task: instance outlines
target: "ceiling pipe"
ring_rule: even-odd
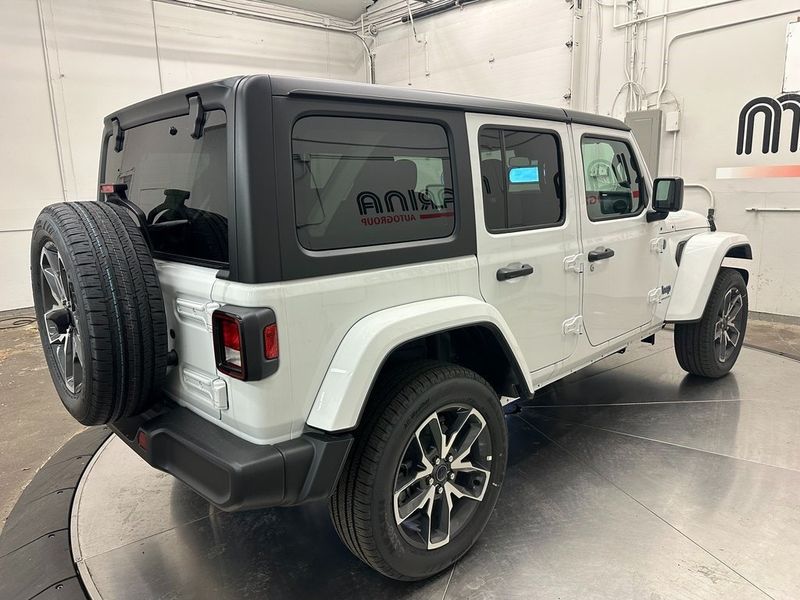
[[[364,15],[353,22],[323,14],[252,0],[152,0],[157,2],[269,22],[293,25],[321,30],[339,32],[355,36],[364,47],[368,83],[375,83],[375,53],[367,40],[381,29],[405,23],[411,18],[422,18],[475,3],[481,0],[418,0],[414,3],[420,6],[408,13],[409,0],[401,0],[394,4],[377,10],[367,17],[367,23],[364,22]],[[370,36],[363,34],[365,25]]]
[[[438,14],[454,8],[459,8],[474,3],[480,0],[448,0],[446,3],[435,6],[429,6],[420,9],[414,14],[409,10],[409,14],[401,17],[401,22],[405,23],[416,18],[418,19]]]
[[[354,23],[339,20],[335,21],[325,16],[298,10],[297,12],[306,16],[319,19],[319,21],[300,19],[271,12],[272,4],[267,10],[249,4],[227,2],[219,0],[153,0],[158,2],[223,14],[263,21],[304,27],[313,29],[337,32],[352,35],[358,39],[364,49],[366,59],[367,79],[368,83],[375,83],[375,67],[374,63],[375,55],[364,36],[359,33],[359,27]]]
[[[743,1],[744,0],[721,0],[708,4],[687,7],[679,9],[671,10],[666,5],[664,12],[644,16],[619,23],[616,22],[617,8],[620,7],[618,0],[614,0],[614,4],[609,6],[613,8],[613,28],[618,29],[659,19],[665,19],[671,16],[675,16],[715,7]]]

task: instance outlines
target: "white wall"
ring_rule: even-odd
[[[3,0],[0,6],[0,76],[14,84],[0,89],[3,142],[0,146],[0,249],[5,259],[0,267],[0,309],[30,305],[27,262],[29,229],[41,206],[54,201],[94,197],[102,117],[116,108],[159,93],[200,81],[249,72],[295,73],[364,81],[363,48],[353,36],[262,22],[142,0]],[[800,154],[788,151],[789,113],[784,120],[783,146],[778,154],[738,156],[735,151],[738,116],[744,103],[757,96],[779,96],[783,78],[786,24],[800,15],[798,0],[743,0],[668,17],[666,33],[669,51],[667,88],[663,97],[663,110],[681,110],[680,133],[663,132],[660,173],[671,174],[675,144],[674,170],[689,182],[708,186],[716,195],[719,228],[744,232],[752,238],[756,255],[750,289],[753,310],[800,316],[800,278],[797,271],[796,231],[800,230],[800,213],[760,213],[744,211],[749,207],[800,207],[800,178],[717,179],[718,167],[800,164]],[[417,36],[428,45],[415,42],[408,23],[380,31],[375,44],[377,79],[381,83],[508,98],[626,116],[627,92],[618,95],[628,67],[624,29],[613,29],[611,0],[582,0],[579,10],[562,0],[488,0],[417,21]],[[638,29],[633,74],[644,94],[640,106],[654,106],[663,59],[661,51],[663,24],[659,18]],[[637,0],[644,16],[679,10],[717,3],[721,0]],[[794,9],[795,13],[684,37],[683,33]],[[51,107],[37,6],[41,6],[53,99]],[[687,207],[705,211],[706,195],[692,188],[687,191]],[[572,52],[565,45],[573,31],[573,14],[576,46]]]
[[[406,86],[492,97],[559,106],[567,106],[564,96],[570,89],[570,70],[571,52],[565,44],[571,38],[572,10],[564,0],[485,0],[482,2],[415,21],[418,40],[427,40],[427,62],[425,44],[414,40],[409,24],[398,25],[380,32],[377,37],[376,52],[377,83]]]
[[[0,74],[4,83],[0,88],[0,133],[0,254],[4,258],[0,262],[0,309],[30,305],[28,262],[29,231],[34,218],[43,205],[62,198],[62,192],[48,98],[47,85],[39,35],[39,24],[36,4],[27,0],[4,0],[0,13]]]
[[[160,93],[197,83],[233,75],[262,72],[289,73],[363,81],[365,77],[363,46],[354,36],[201,11],[145,0],[3,0],[0,4],[0,78],[13,84],[0,87],[0,130],[3,134],[0,150],[0,252],[5,259],[0,263],[0,310],[31,305],[28,263],[30,229],[41,207],[52,202],[94,198],[96,194],[98,159],[103,116],[118,108]],[[52,89],[52,103],[48,88],[48,72]],[[63,166],[59,169],[59,148]]]
[[[746,233],[753,240],[755,270],[749,287],[751,310],[800,317],[800,272],[796,266],[800,253],[795,242],[800,226],[800,213],[761,213],[745,211],[750,207],[800,207],[800,178],[770,178],[718,179],[716,168],[775,165],[800,165],[800,152],[789,151],[791,113],[784,113],[782,143],[778,154],[761,154],[761,128],[756,127],[756,150],[750,155],[736,155],[738,115],[746,102],[761,95],[775,98],[782,93],[787,24],[800,16],[798,0],[744,0],[669,17],[666,31],[669,50],[667,87],[662,106],[665,111],[681,110],[681,124],[679,133],[662,132],[660,174],[680,174],[689,183],[705,184],[716,195],[718,228]],[[587,1],[584,19],[587,69],[581,79],[587,86],[575,100],[577,107],[611,115],[615,97],[626,79],[623,66],[626,62],[624,29],[612,29],[612,10]],[[649,22],[646,32],[640,28],[637,39],[637,63],[641,87],[651,93],[659,88],[663,25],[660,19]],[[700,190],[688,189],[686,207],[706,212],[707,195]],[[670,11],[712,4],[720,0],[670,0]],[[639,5],[651,16],[664,12],[665,0],[640,0]],[[617,101],[613,115],[624,119],[627,98],[624,92]],[[793,13],[735,26],[721,26],[785,11]],[[597,78],[598,31],[602,32],[601,68]],[[652,93],[645,103],[654,108],[656,96]],[[708,27],[714,30],[690,35],[683,34]],[[602,11],[602,29],[598,27],[597,10]],[[599,83],[595,99],[594,82]],[[618,22],[625,17],[620,10]]]

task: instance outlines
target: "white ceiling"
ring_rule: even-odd
[[[277,4],[328,15],[353,21],[358,18],[365,12],[366,8],[373,4],[373,0],[269,0],[272,4]]]

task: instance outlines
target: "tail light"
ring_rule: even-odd
[[[278,329],[272,309],[255,309],[226,306],[224,310],[216,310],[212,316],[212,326],[217,367],[220,372],[241,380],[257,380],[263,378],[277,371],[279,355]]]
[[[215,329],[215,338],[217,338],[217,366],[219,370],[234,377],[245,378],[244,363],[242,349],[242,335],[240,323],[233,315],[217,311],[213,315],[212,324]]]
[[[277,324],[273,323],[268,325],[264,329],[264,354],[266,359],[270,360],[277,359],[279,355],[278,336]]]

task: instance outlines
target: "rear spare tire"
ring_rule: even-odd
[[[143,412],[152,404],[165,376],[167,352],[167,331],[164,305],[153,259],[141,231],[123,208],[103,202],[72,202],[54,204],[43,208],[34,225],[31,246],[31,274],[35,311],[46,361],[60,399],[74,418],[86,425],[104,424]]]

